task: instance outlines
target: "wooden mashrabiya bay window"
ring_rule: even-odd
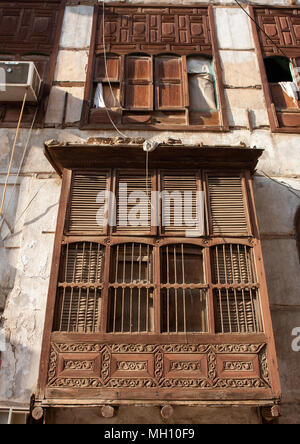
[[[149,402],[170,401],[186,403],[219,402],[271,405],[279,400],[280,390],[266,284],[253,197],[251,173],[262,151],[243,148],[208,148],[160,145],[150,156],[148,176],[143,168],[144,154],[141,145],[101,146],[90,144],[83,146],[50,142],[46,147],[47,157],[63,179],[50,283],[38,388],[35,399],[38,405],[102,404],[106,399],[113,403],[138,401]],[[156,191],[167,192],[167,196],[184,196],[188,214],[179,200],[157,198]],[[115,167],[123,155],[134,160],[134,169]],[[130,224],[130,217],[139,204],[138,224]],[[77,162],[84,164],[89,156],[94,168],[75,168]],[[186,159],[193,168],[178,169],[178,164],[185,165]],[[126,215],[123,199],[128,202]]]
[[[224,131],[228,130],[225,98],[222,83],[222,76],[212,7],[204,7],[160,6],[107,4],[104,9],[98,5],[95,9],[83,109],[81,121],[81,129],[100,128],[111,128],[116,125],[121,129],[127,128],[136,129],[147,127],[152,129]]]

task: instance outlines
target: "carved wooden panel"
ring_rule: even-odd
[[[284,52],[287,56],[295,56],[300,54],[300,8],[287,8],[283,9],[277,8],[272,9],[260,8],[254,8],[256,19],[260,26],[266,34],[265,34],[260,30],[258,30],[260,42],[265,56],[275,55],[283,55],[276,47],[282,48]],[[270,38],[268,40],[267,34]]]
[[[211,54],[212,50],[211,39],[208,17],[208,8],[162,7],[124,6],[112,6],[105,7],[105,19],[104,36],[107,50],[119,52],[121,51],[128,52],[140,51],[151,52],[173,51],[176,52],[189,52],[196,51]],[[102,8],[99,8],[99,16],[96,43],[96,51],[103,51]]]
[[[0,51],[14,53],[24,53],[25,51],[40,52],[50,54],[55,40],[56,27],[58,20],[60,1],[55,2],[43,2],[27,3],[13,2],[1,3],[0,12]]]
[[[213,392],[220,389],[230,390],[235,389],[270,389],[271,385],[266,353],[266,343],[248,344],[164,344],[160,345],[150,344],[110,344],[88,343],[52,343],[48,373],[48,389],[55,388],[75,388],[82,389],[89,388],[118,389],[122,388],[141,389],[147,389],[147,399],[155,398],[159,390],[166,389],[207,389]],[[180,391],[175,395],[179,398],[185,394]],[[135,398],[135,392],[131,390],[131,399]],[[59,391],[55,389],[55,396],[59,398]],[[118,397],[125,396],[120,391]]]

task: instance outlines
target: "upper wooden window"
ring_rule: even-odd
[[[38,104],[27,103],[25,107],[21,126],[30,127],[33,121],[39,126],[43,124],[46,108],[46,101],[49,94],[53,78],[61,26],[62,22],[64,5],[62,1],[38,2],[31,3],[26,1],[17,0],[10,4],[8,2],[0,7],[0,60],[25,61],[31,61],[35,63],[38,73],[43,81]],[[6,103],[0,102],[0,126],[7,127],[15,127],[19,118],[21,103],[8,102]]]
[[[283,9],[277,8],[267,8],[255,7],[251,9],[252,18],[258,23],[259,29],[252,21],[252,27],[255,39],[256,47],[263,84],[263,88],[264,92],[272,131],[281,132],[299,132],[300,124],[300,83],[299,70],[300,66],[299,62],[300,54],[300,11],[299,7],[287,8]]]
[[[212,8],[144,7],[135,7],[106,5],[104,15],[103,8],[96,7],[85,94],[85,103],[83,108],[81,125],[84,129],[99,125],[109,128],[116,124],[120,128],[132,127],[139,128],[146,124],[159,129],[183,129],[224,130],[228,128],[225,110],[224,92],[222,88],[220,64],[217,49]]]

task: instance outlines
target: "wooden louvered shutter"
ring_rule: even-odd
[[[161,173],[161,189],[162,193],[161,198],[162,211],[161,209],[162,219],[162,233],[167,234],[184,234],[188,231],[193,230],[199,230],[199,235],[203,235],[203,229],[202,204],[199,193],[200,189],[200,181],[199,177],[196,173],[184,174],[179,173],[175,174]]]
[[[156,96],[155,107],[158,110],[170,110],[183,109],[188,105],[187,100],[188,100],[186,92],[187,90],[187,77],[186,70],[183,69],[183,60],[181,57],[169,55],[159,56],[155,58],[155,98]]]
[[[125,66],[123,87],[124,107],[129,110],[153,110],[153,79],[152,60],[151,56],[127,56],[125,60]]]
[[[100,172],[96,174],[89,174],[73,173],[69,202],[66,229],[69,234],[106,234],[107,226],[103,217],[104,213],[101,209],[105,204],[104,194],[108,188],[108,173],[104,172]],[[102,193],[103,198],[99,199]]]
[[[217,235],[239,235],[243,236],[251,234],[248,219],[247,202],[244,179],[241,175],[225,175],[207,174],[206,179],[207,193],[208,207],[210,219],[210,234]]]
[[[216,333],[258,333],[263,331],[259,299],[259,293],[256,275],[254,265],[253,253],[251,247],[239,244],[220,244],[211,247],[211,259],[212,281],[215,311],[215,323]]]
[[[151,201],[151,191],[155,191],[155,175],[150,171],[146,182],[146,177],[145,173],[135,173],[119,171],[116,175],[116,184],[115,188],[116,192],[116,226],[114,231],[119,234],[135,233],[140,234],[155,234],[155,227],[151,226]],[[155,203],[153,203],[152,208],[154,208]]]

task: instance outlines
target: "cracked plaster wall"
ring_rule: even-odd
[[[240,9],[229,7],[215,8],[215,16],[226,97],[231,131],[225,134],[195,133],[136,131],[124,131],[130,137],[143,137],[165,142],[169,137],[178,138],[184,143],[197,143],[236,146],[242,143],[264,149],[254,180],[257,211],[263,239],[263,248],[283,393],[284,416],[281,422],[300,422],[299,409],[295,408],[300,402],[300,352],[296,353],[291,350],[291,329],[300,325],[299,262],[296,246],[294,218],[300,203],[300,136],[270,133],[255,53],[249,20]],[[46,117],[47,128],[33,131],[30,141],[30,145],[7,218],[1,229],[0,248],[0,272],[7,289],[6,303],[1,326],[6,339],[5,345],[0,341],[3,350],[0,383],[0,403],[28,403],[30,395],[34,390],[37,378],[54,235],[61,182],[44,156],[42,150],[44,141],[52,139],[68,142],[83,141],[91,137],[116,137],[116,133],[112,131],[81,131],[75,127],[80,118],[83,93],[83,87],[69,87],[55,86],[52,90]],[[92,5],[72,5],[66,9],[55,76],[55,81],[69,81],[84,82],[92,19]],[[14,130],[0,129],[0,192],[8,165],[8,156],[14,135]],[[11,193],[28,130],[22,129],[18,144],[8,193]],[[244,103],[249,103],[254,131],[248,131]],[[66,113],[66,129],[61,129],[65,92],[69,95]],[[264,4],[290,5],[288,0],[275,2],[265,0]],[[189,4],[180,0],[171,2]],[[232,2],[222,1],[223,6]]]

